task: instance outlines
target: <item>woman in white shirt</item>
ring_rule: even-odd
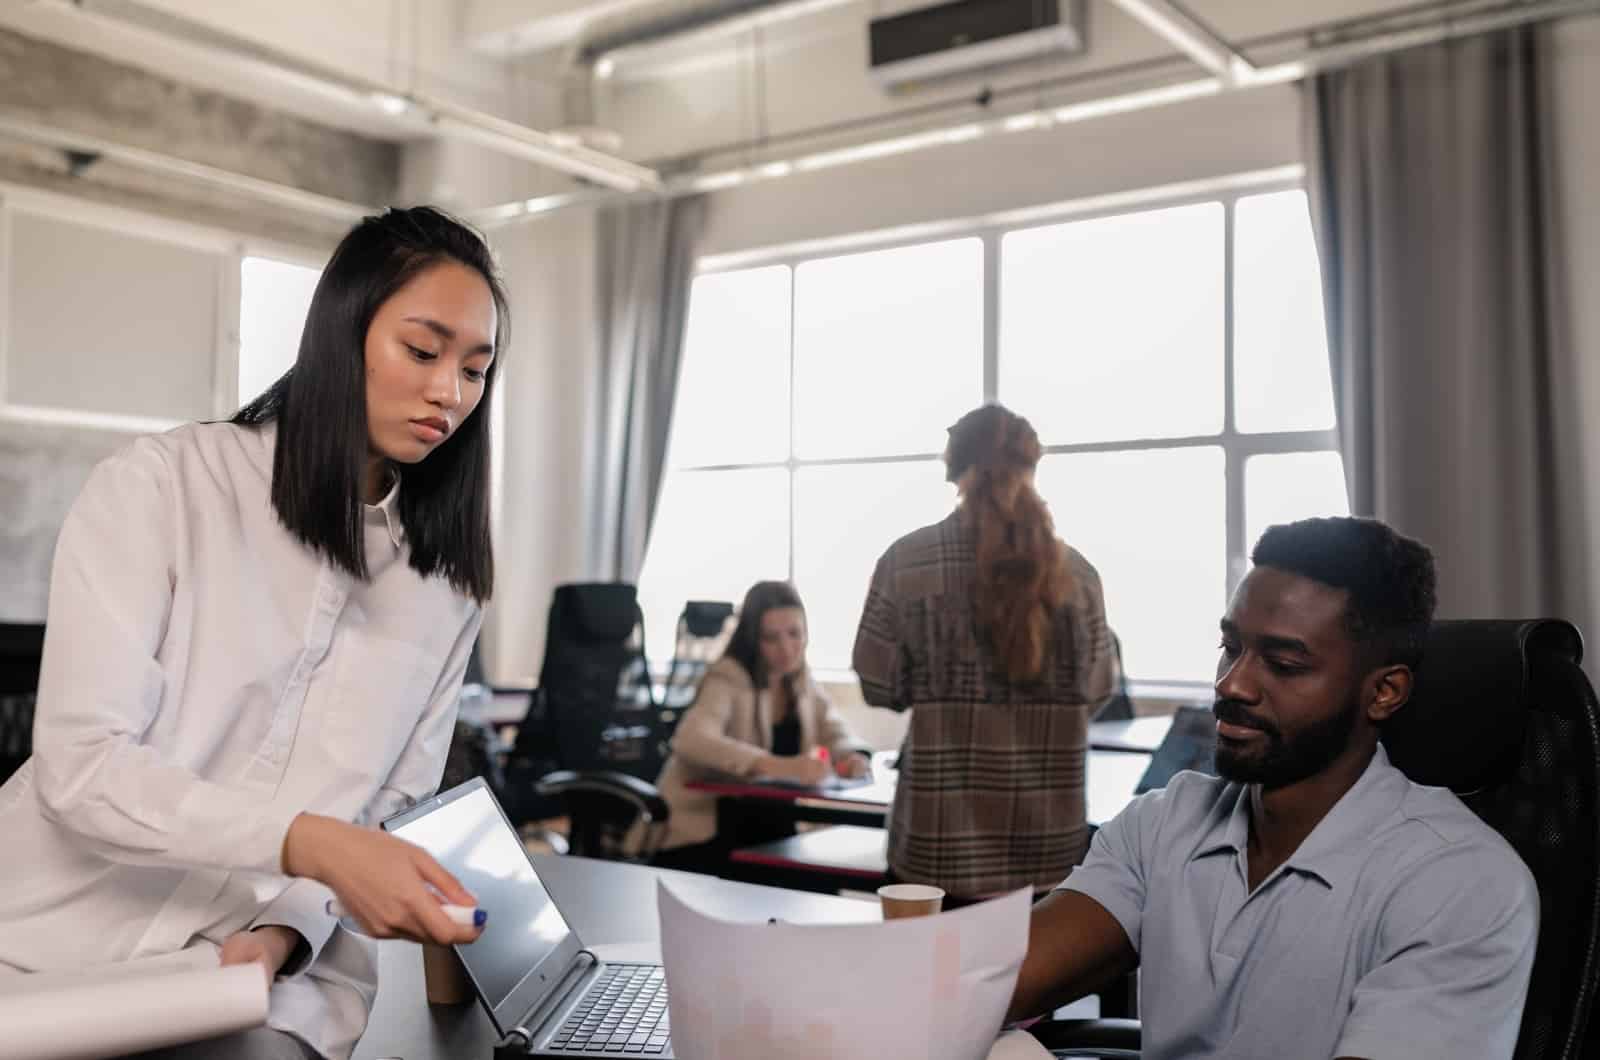
[[[489,532],[487,407],[507,326],[505,297],[489,250],[478,235],[441,213],[422,207],[366,218],[340,243],[317,285],[293,369],[228,423],[195,424],[137,441],[97,467],[63,525],[55,556],[32,758],[0,789],[0,833],[8,847],[0,875],[0,970],[62,970],[210,946],[225,964],[259,960],[272,977],[268,1028],[163,1054],[188,1057],[346,1057],[364,1028],[376,984],[373,943],[339,927],[325,907],[337,895],[369,935],[451,943],[476,937],[441,914],[440,899],[472,905],[473,897],[426,853],[372,826],[437,786],[453,727],[459,686],[494,578]]]

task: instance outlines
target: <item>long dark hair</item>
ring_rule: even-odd
[[[948,481],[956,482],[969,470],[974,475],[962,501],[963,518],[976,532],[977,577],[975,582],[978,624],[1003,672],[1014,682],[1037,680],[1050,657],[1055,614],[1065,603],[1072,587],[1063,546],[1056,537],[1051,514],[1029,479],[1042,456],[1042,446],[1028,421],[996,403],[969,412],[950,428],[946,459]]]
[[[432,207],[420,206],[366,217],[341,240],[315,288],[293,368],[232,417],[232,423],[255,427],[277,421],[271,499],[280,521],[299,539],[357,578],[367,578],[363,533],[362,477],[369,446],[365,388],[365,342],[372,320],[382,304],[417,274],[436,264],[450,260],[478,271],[490,288],[497,312],[496,355],[487,368],[483,393],[475,411],[426,460],[402,468],[399,511],[410,552],[409,565],[424,577],[438,574],[481,603],[491,596],[494,577],[489,505],[491,396],[509,334],[508,302],[491,253],[483,239],[463,223]]]
[[[804,612],[804,606],[797,591],[790,583],[782,581],[763,581],[755,584],[747,593],[739,610],[738,621],[725,650],[724,657],[730,657],[741,665],[758,689],[764,685],[768,677],[760,648],[762,620],[768,611],[781,608],[796,608]]]

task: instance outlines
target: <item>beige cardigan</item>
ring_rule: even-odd
[[[757,690],[746,670],[732,658],[725,657],[708,667],[695,699],[678,723],[672,743],[672,752],[656,784],[671,810],[662,849],[711,840],[716,832],[716,796],[688,789],[688,782],[716,776],[749,777],[759,759],[770,750],[772,738],[771,697],[766,689]],[[836,707],[806,670],[798,677],[796,710],[800,728],[800,750],[803,755],[818,746],[827,747],[833,758],[870,749],[852,734]]]

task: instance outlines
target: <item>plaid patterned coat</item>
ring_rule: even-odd
[[[889,830],[889,864],[896,875],[908,881],[932,883],[959,897],[987,895],[1023,886],[1054,887],[1080,860],[1087,846],[1085,775],[1088,718],[1113,690],[1114,666],[1098,573],[1081,554],[1066,548],[1074,592],[1056,617],[1050,659],[1039,681],[1027,686],[1013,684],[998,671],[975,618],[976,540],[957,511],[944,520],[900,538],[882,555],[874,573],[854,647],[853,662],[868,703],[912,712]]]

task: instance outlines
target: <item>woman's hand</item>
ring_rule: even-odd
[[[315,879],[330,887],[367,934],[377,938],[401,938],[444,945],[472,942],[479,935],[478,929],[456,925],[439,908],[441,901],[474,907],[476,899],[422,848],[376,829],[361,827],[329,817],[304,813],[295,818],[285,838],[282,860],[285,873]]]
[[[288,927],[270,925],[233,934],[224,941],[220,954],[220,963],[224,966],[258,962],[262,965],[269,985],[300,941],[298,933]]]
[[[850,752],[837,759],[835,768],[839,776],[845,778],[858,778],[867,776],[871,773],[870,758],[862,752]]]
[[[822,784],[830,772],[828,763],[812,756],[776,756],[768,754],[758,763],[757,772],[759,776],[784,781],[798,785],[814,787]]]

